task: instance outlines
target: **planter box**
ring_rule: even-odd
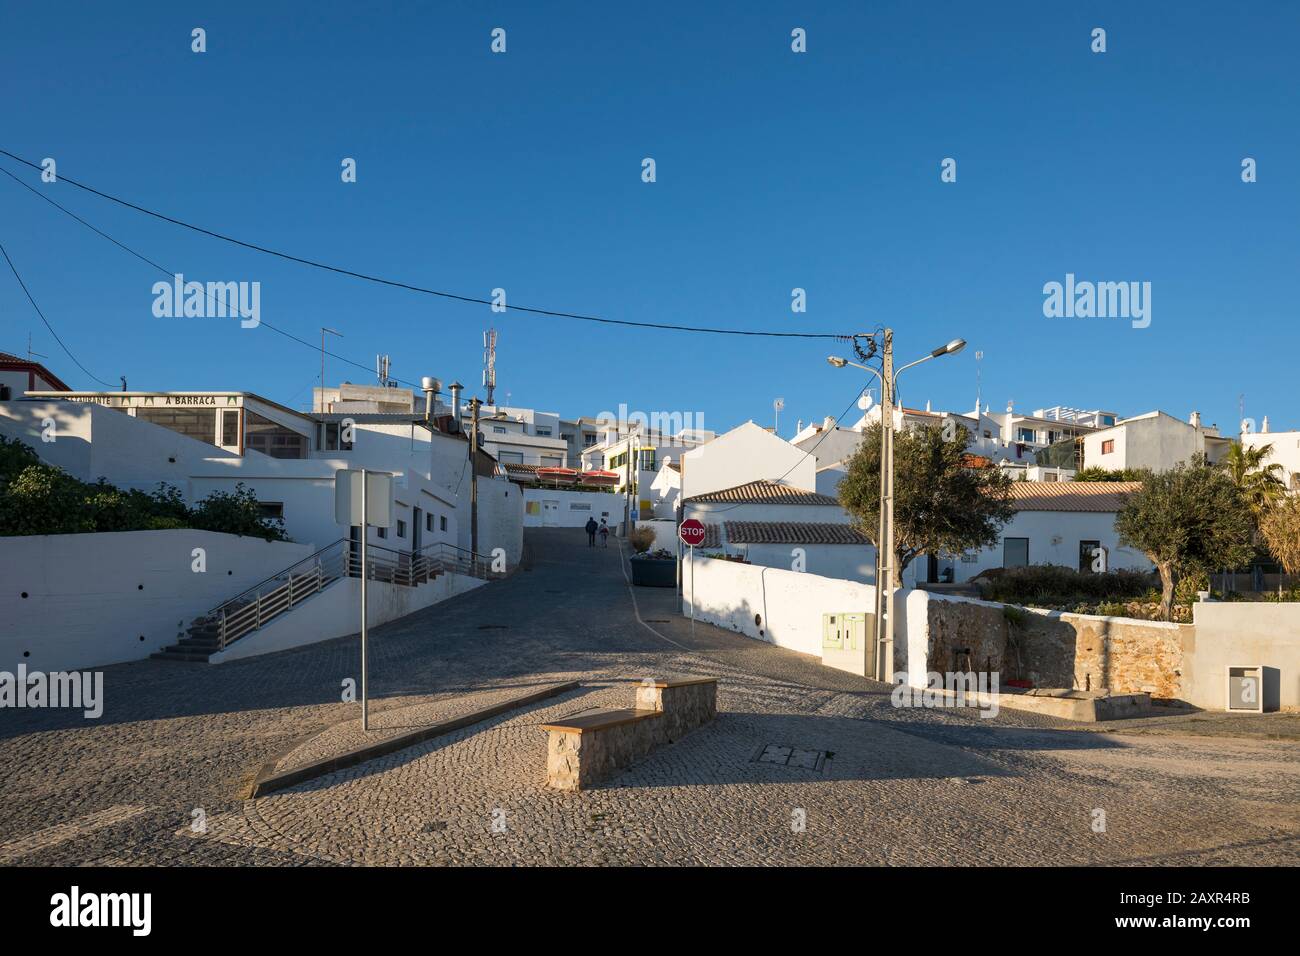
[[[630,558],[633,584],[638,586],[659,587],[676,587],[676,561],[672,559],[660,559]]]

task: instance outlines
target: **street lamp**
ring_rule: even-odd
[[[901,372],[931,359],[959,352],[967,345],[964,339],[957,338],[895,371],[893,367],[892,329],[885,329],[880,332],[882,339],[882,369],[878,370],[837,356],[828,356],[827,362],[838,369],[850,366],[870,372],[877,377],[881,386],[881,499],[877,540],[877,567],[875,592],[877,647],[884,654],[883,675],[885,682],[893,683],[894,562],[896,558],[894,546],[894,513],[893,410],[898,376]]]

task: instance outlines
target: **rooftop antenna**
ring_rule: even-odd
[[[486,391],[486,404],[494,406],[494,393],[496,385],[495,364],[498,333],[493,327],[483,333],[484,357],[484,367],[482,375],[482,383]]]
[[[779,414],[785,405],[783,397],[778,397],[773,401],[774,415],[774,434],[779,434]]]
[[[977,416],[981,407],[981,388],[982,384],[981,369],[981,364],[983,356],[982,350],[975,352],[977,379],[977,398],[975,406]]]
[[[377,355],[377,363],[376,368],[379,385],[382,387],[391,387],[391,382],[389,378],[390,364],[390,356],[386,354],[382,355]]]
[[[34,352],[32,348],[32,337],[29,330],[27,353],[29,362],[36,357],[42,358],[49,357],[41,353]]]

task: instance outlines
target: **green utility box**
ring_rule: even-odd
[[[861,612],[823,613],[822,661],[824,665],[847,671],[864,677],[875,678],[878,657],[876,639],[875,615]]]

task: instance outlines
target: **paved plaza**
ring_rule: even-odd
[[[351,736],[358,705],[341,703],[342,682],[359,676],[356,637],[218,666],[147,661],[105,668],[105,713],[97,722],[66,711],[6,711],[0,714],[0,864],[406,864],[1095,864],[1300,864],[1300,718],[1289,714],[1249,718],[1197,715],[1084,726],[1007,710],[988,720],[971,711],[893,708],[885,685],[824,668],[813,659],[679,617],[671,590],[629,589],[618,547],[589,549],[580,531],[529,529],[525,567],[516,574],[372,632],[371,687],[383,727],[419,726],[566,680],[581,680],[581,688],[252,802],[240,796],[263,765],[292,766]],[[646,676],[718,677],[718,719],[592,789],[574,795],[545,789],[545,723],[595,707],[631,707],[633,681]]]

